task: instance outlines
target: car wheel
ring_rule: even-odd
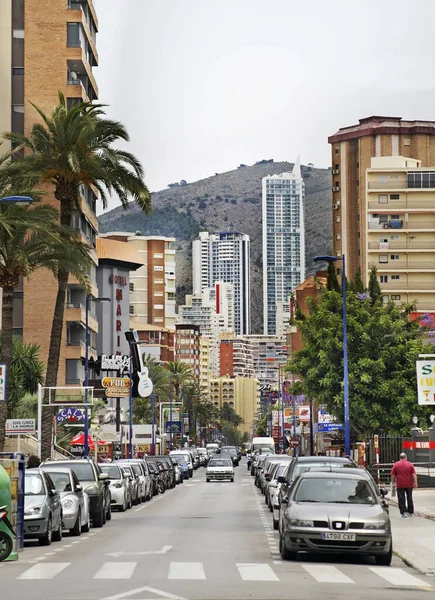
[[[52,539],[57,542],[62,541],[62,515],[60,515],[58,528],[57,530],[53,532]]]
[[[52,533],[53,535],[52,528],[52,521],[51,516],[49,516],[47,524],[47,530],[45,535],[39,538],[39,544],[42,545],[47,546],[51,545],[52,541]]]
[[[374,556],[376,564],[380,566],[390,566],[391,564],[393,551],[392,547],[392,543],[391,543],[389,552],[386,554],[380,555],[376,555]]]
[[[70,530],[70,534],[73,536],[80,536],[81,534],[82,529],[81,528],[81,512],[79,509],[76,521],[73,528],[71,529]]]
[[[278,530],[279,526],[279,521],[273,518],[273,526],[274,530]]]
[[[296,560],[297,558],[297,552],[291,551],[288,550],[285,544],[283,537],[280,534],[280,541],[279,539],[280,549],[280,553],[283,560]]]
[[[104,508],[102,507],[100,511],[98,513],[94,514],[92,518],[92,522],[94,527],[99,528],[103,527],[105,520]]]
[[[90,531],[91,523],[90,511],[88,511],[88,515],[87,522],[86,524],[82,526],[82,532],[86,533]]]
[[[107,511],[106,514],[106,520],[109,521],[113,518],[112,517],[111,505],[110,503]]]

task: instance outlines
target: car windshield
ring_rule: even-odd
[[[317,462],[313,461],[309,461],[305,462],[297,462],[294,469],[292,477],[293,481],[300,475],[305,472],[317,468],[326,468],[328,469],[332,467],[336,469],[342,468],[348,466],[353,466],[349,463],[343,462],[333,462],[321,461]]]
[[[121,479],[121,475],[119,467],[114,465],[107,465],[101,464],[100,467],[103,473],[107,473],[109,479],[112,480],[117,480]]]
[[[76,475],[79,481],[94,481],[95,479],[94,472],[90,463],[84,462],[76,462],[78,463],[63,464],[63,466],[70,468]]]
[[[347,479],[331,477],[327,479],[323,478],[317,478],[303,479],[300,483],[295,493],[294,501],[299,502],[333,503],[346,504],[375,504],[375,498],[371,488],[366,480],[358,479]]]
[[[25,475],[25,496],[32,496],[45,495],[45,491],[43,482],[41,474],[27,473]]]
[[[231,466],[231,462],[227,459],[220,459],[218,460],[214,459],[210,461],[209,466],[212,467],[216,467]]]
[[[69,474],[68,473],[52,471],[50,469],[49,474],[51,479],[55,485],[55,489],[59,492],[71,492],[72,488]]]

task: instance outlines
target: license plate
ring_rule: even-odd
[[[345,541],[355,541],[356,539],[356,534],[342,533],[337,532],[337,533],[333,532],[335,533],[330,532],[332,533],[323,533],[322,535],[322,539],[324,540]]]

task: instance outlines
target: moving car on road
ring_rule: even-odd
[[[29,469],[25,474],[24,488],[25,492],[24,519],[24,539],[32,539],[37,538],[40,545],[49,545],[54,541],[61,541],[62,537],[62,511],[61,498],[49,474],[39,469]]]
[[[373,555],[377,565],[389,566],[392,559],[392,540],[390,519],[371,480],[364,475],[342,469],[331,472],[304,472],[295,482],[290,492],[283,515],[282,525],[280,531],[280,553],[284,560],[296,560],[298,552],[335,553],[366,555]]]
[[[49,473],[51,479],[60,495],[62,507],[63,523],[63,528],[68,530],[73,536],[80,536],[82,532],[89,532],[91,520],[90,513],[90,504],[89,497],[83,490],[83,488],[74,472],[70,469],[65,467],[56,466],[56,463],[44,465],[40,470]]]
[[[232,460],[229,456],[225,456],[215,455],[210,461],[207,467],[206,474],[206,481],[209,482],[213,480],[221,480],[230,479],[231,482],[234,482],[234,469]]]

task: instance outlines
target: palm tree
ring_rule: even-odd
[[[129,207],[129,197],[145,212],[151,211],[150,194],[144,182],[142,165],[131,153],[114,148],[113,144],[120,140],[129,141],[128,133],[122,124],[104,117],[103,105],[85,102],[67,109],[64,95],[59,91],[59,103],[49,117],[33,104],[43,122],[34,124],[28,137],[13,132],[4,135],[19,150],[25,149],[25,156],[10,163],[8,169],[11,179],[17,176],[32,188],[39,185],[52,187],[60,208],[60,224],[70,227],[74,210],[79,208],[79,188],[81,184],[95,188],[99,193],[104,209],[107,205],[107,197],[112,193],[117,194],[124,208]],[[57,383],[66,294],[69,271],[63,266],[58,273],[58,290],[55,304],[47,365],[46,387],[55,387]],[[50,440],[48,429],[42,439],[42,453],[45,458],[50,455]]]
[[[10,373],[13,347],[13,295],[21,277],[29,277],[36,269],[45,268],[57,276],[61,265],[68,268],[86,287],[89,283],[87,273],[90,261],[87,246],[77,239],[74,232],[70,232],[58,224],[59,212],[51,205],[22,206],[0,203],[0,287],[3,293],[2,310],[2,335],[1,358],[6,367],[6,374]],[[14,390],[12,385],[8,385],[6,403],[0,403],[0,450],[4,447],[5,423],[9,401]]]

